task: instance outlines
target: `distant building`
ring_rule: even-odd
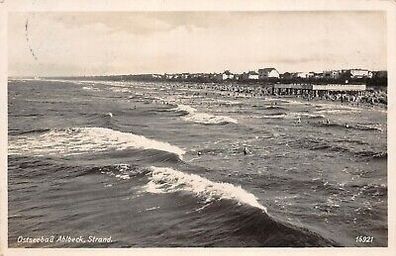
[[[234,79],[234,74],[233,74],[228,70],[227,70],[223,72],[222,75],[222,80],[229,80]]]
[[[162,75],[158,74],[152,74],[152,78],[159,79],[163,78],[162,77]]]
[[[279,72],[274,68],[262,68],[264,69],[258,69],[259,79],[274,78],[279,78],[280,76]]]
[[[370,70],[358,69],[351,69],[350,72],[350,77],[353,78],[371,78],[372,76],[372,72],[368,71]]]
[[[373,76],[373,72],[363,69],[345,69],[340,71],[340,76],[339,77],[347,79],[355,79],[368,78],[372,78]]]
[[[324,71],[323,74],[323,78],[332,79],[337,79],[341,77],[342,72],[339,70],[331,70],[329,71]]]
[[[190,74],[188,73],[182,73],[181,76],[181,78],[185,80],[185,79],[189,79],[190,78]]]
[[[295,75],[296,78],[307,78],[308,76],[308,72],[296,72]]]
[[[165,72],[164,77],[166,79],[172,79],[173,77],[173,75],[171,74],[166,74]]]
[[[247,74],[247,79],[250,80],[258,80],[259,78],[259,73],[258,73],[255,71],[249,71]]]
[[[322,72],[315,72],[314,74],[314,78],[318,79],[323,78],[324,78],[324,73]]]
[[[307,74],[307,78],[314,78],[315,77],[315,73],[313,72],[308,72]]]

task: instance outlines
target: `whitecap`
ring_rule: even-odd
[[[83,90],[96,91],[102,91],[98,88],[97,88],[90,86],[83,86],[82,88]]]
[[[193,194],[200,198],[204,199],[206,204],[217,200],[226,199],[233,200],[240,204],[244,204],[261,209],[265,212],[267,212],[266,207],[259,203],[254,195],[239,187],[229,183],[214,182],[195,174],[188,174],[171,168],[163,167],[157,167],[151,166],[151,172],[147,175],[151,175],[150,180],[146,186],[145,185],[146,192],[153,193],[171,193],[179,191],[185,191]]]
[[[111,129],[98,127],[86,127],[82,128],[54,129],[44,133],[38,133],[21,136],[10,136],[9,145],[9,155],[16,155],[59,156],[64,156],[113,150],[124,150],[129,148],[144,149],[153,149],[175,153],[180,157],[186,152],[182,149],[166,142],[163,142],[130,133],[117,131]]]
[[[181,104],[172,110],[177,111],[182,111],[187,113],[187,115],[183,117],[182,118],[186,121],[203,124],[216,124],[237,123],[239,122],[235,119],[227,116],[218,116],[211,114],[199,112],[194,108],[187,105],[181,105]]]

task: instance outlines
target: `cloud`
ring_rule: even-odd
[[[210,12],[172,12],[60,13],[17,13],[9,16],[9,69],[11,75],[72,75],[126,73],[201,72],[217,72],[227,69],[237,72],[269,66],[273,66],[282,71],[317,71],[334,68],[359,67],[374,69],[386,69],[386,30],[384,13],[378,12]],[[29,19],[29,44],[27,44],[24,27]],[[30,49],[34,50],[37,60],[32,57]]]

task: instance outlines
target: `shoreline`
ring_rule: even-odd
[[[380,87],[371,87],[365,91],[363,91],[361,96],[354,96],[348,93],[328,94],[321,97],[308,97],[300,95],[292,96],[294,95],[276,95],[272,94],[272,86],[268,84],[264,85],[244,83],[201,83],[191,82],[169,81],[159,81],[160,84],[167,84],[172,86],[170,87],[183,87],[189,89],[202,90],[211,90],[221,92],[229,92],[228,97],[232,93],[256,98],[263,97],[268,97],[282,99],[298,99],[304,102],[331,102],[343,105],[363,108],[387,110],[387,87],[384,88]],[[107,82],[109,81],[82,80],[82,81],[96,83]],[[11,80],[31,80],[29,79],[8,79]],[[42,79],[43,81],[55,81],[50,79]],[[77,81],[75,80],[63,80],[70,82]],[[40,81],[40,79],[30,79],[33,80]],[[116,83],[120,81],[112,81]]]
[[[362,102],[346,101],[342,102],[339,100],[335,100],[319,98],[314,98],[308,99],[301,97],[290,96],[290,95],[286,96],[272,95],[268,95],[271,97],[277,99],[289,99],[300,100],[301,102],[312,103],[337,104],[337,105],[353,107],[359,108],[370,109],[377,109],[383,111],[387,111],[387,105],[383,104],[374,104]]]
[[[380,88],[375,89],[371,88],[362,92],[362,95],[358,96],[354,96],[348,93],[328,94],[321,97],[306,97],[299,95],[295,96],[289,95],[275,95],[271,93],[273,87],[269,86],[252,86],[248,84],[215,84],[187,83],[178,83],[171,85],[176,87],[180,86],[186,88],[203,90],[207,89],[222,92],[228,92],[234,94],[242,94],[249,97],[259,98],[262,97],[270,97],[276,99],[296,99],[301,100],[301,102],[335,103],[347,106],[352,106],[362,108],[385,110],[387,110],[387,90]]]
[[[285,96],[277,96],[269,95],[271,96],[275,99],[281,99],[279,100],[285,99],[289,99],[298,100],[305,103],[310,103],[327,104],[331,104],[335,105],[335,104],[346,107],[353,107],[370,110],[374,110],[383,111],[387,112],[387,105],[382,104],[380,105],[374,105],[367,103],[347,102],[336,101],[323,99],[319,98],[315,98],[310,100],[305,99],[301,97]]]

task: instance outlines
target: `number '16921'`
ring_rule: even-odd
[[[355,241],[358,243],[372,243],[374,239],[374,237],[372,236],[356,236]]]

